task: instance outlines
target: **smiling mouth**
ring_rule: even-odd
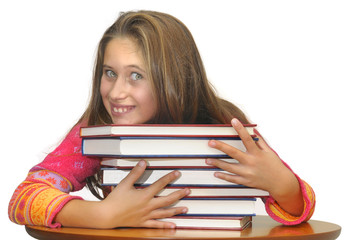
[[[132,106],[129,106],[125,107],[113,107],[113,112],[118,113],[126,113],[134,109],[134,107]]]

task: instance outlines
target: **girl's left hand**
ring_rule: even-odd
[[[221,141],[214,140],[210,140],[209,146],[218,149],[238,161],[238,163],[230,163],[217,159],[207,159],[206,163],[217,167],[229,172],[229,173],[218,172],[214,175],[221,179],[238,184],[241,184],[250,187],[262,189],[268,191],[273,198],[281,204],[284,203],[286,209],[288,204],[291,204],[294,208],[292,201],[296,199],[299,206],[295,206],[298,211],[291,211],[299,213],[299,209],[302,212],[299,208],[303,203],[302,196],[297,178],[283,163],[277,155],[266,143],[261,136],[257,135],[259,139],[258,141],[254,141],[242,124],[236,118],[231,120],[232,125],[239,135],[246,148],[246,153]]]

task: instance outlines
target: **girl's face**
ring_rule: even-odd
[[[111,117],[114,124],[139,124],[144,123],[152,119],[156,112],[156,102],[151,89],[151,84],[146,74],[143,59],[140,50],[135,43],[128,38],[113,38],[108,44],[105,50],[104,58],[103,73],[101,80],[101,84],[100,91],[105,108]]]

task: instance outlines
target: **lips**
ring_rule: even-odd
[[[111,105],[111,108],[112,114],[117,115],[121,114],[128,113],[134,109],[135,107],[136,106],[128,105]]]

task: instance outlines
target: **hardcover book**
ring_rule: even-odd
[[[182,175],[172,182],[169,186],[177,187],[182,187],[187,186],[189,187],[194,186],[201,187],[199,186],[208,187],[246,187],[244,186],[229,182],[222,179],[216,178],[214,175],[215,172],[224,172],[224,170],[216,168],[208,169],[210,168],[192,169],[186,168],[188,169],[178,169]],[[103,173],[103,185],[116,185],[123,179],[127,176],[131,169],[104,168],[102,169]],[[146,186],[152,184],[160,178],[174,170],[170,169],[146,169],[143,175],[136,181],[135,185],[141,185]]]
[[[252,216],[241,217],[237,218],[231,217],[197,217],[177,216],[173,216],[175,217],[159,219],[162,221],[166,221],[176,223],[176,228],[181,229],[207,229],[212,230],[210,229],[217,230],[235,230],[242,231],[250,225],[252,221]]]
[[[225,137],[233,137],[237,138],[239,137],[237,133],[233,127],[229,124],[138,124],[136,125],[102,125],[83,127],[81,128],[80,135],[81,137],[108,136],[166,136],[175,136],[182,137],[180,136],[193,137],[210,137],[214,136]],[[244,124],[245,128],[246,128],[250,135],[254,135],[254,128],[258,125],[254,124]]]
[[[207,143],[211,140],[216,138],[178,138],[172,137],[167,138],[159,137],[161,138],[135,137],[117,137],[113,138],[82,138],[82,152],[84,155],[93,156],[132,158],[170,158],[174,157],[181,158],[206,158],[210,157],[215,158],[229,158],[229,156],[222,152],[214,148],[209,147]],[[231,138],[218,138],[216,139],[226,143],[242,151],[246,151],[245,147],[241,139]]]

